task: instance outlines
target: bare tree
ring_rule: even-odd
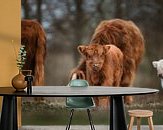
[[[29,0],[22,0],[22,6],[24,9],[24,17],[25,19],[29,19],[30,17],[29,13],[30,7],[28,1]]]
[[[74,37],[75,35],[74,39],[75,38],[74,42],[76,43],[73,44],[73,48],[76,48],[77,50],[77,47],[80,43],[81,45],[83,34],[83,28],[84,24],[83,26],[84,15],[83,6],[84,0],[74,0],[75,7],[76,11],[75,12],[74,27]],[[78,54],[77,51],[76,52],[75,50],[73,55],[75,60],[77,60],[79,56],[79,52]]]
[[[41,24],[42,20],[42,12],[41,8],[42,4],[42,0],[37,0],[37,11],[36,15],[38,22],[40,22]]]
[[[105,1],[106,0],[100,0],[96,2],[96,9],[99,15],[100,20],[104,19],[105,17],[104,8],[103,10],[103,5]]]
[[[115,17],[118,18],[122,18],[123,16],[122,2],[122,0],[115,0]]]

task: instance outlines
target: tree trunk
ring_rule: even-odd
[[[37,14],[36,14],[38,22],[41,23],[42,21],[42,12],[41,8],[42,4],[42,0],[37,0]]]
[[[23,0],[22,3],[22,5],[24,9],[24,17],[25,19],[29,19],[30,18],[29,13],[30,8],[29,5],[28,0]]]
[[[83,0],[74,0],[75,5],[76,9],[75,19],[74,28],[74,36],[75,36],[74,40],[75,38],[74,42],[76,43],[73,43],[73,49],[76,49],[76,51],[72,51],[74,52],[73,57],[74,57],[75,65],[78,63],[79,59],[79,54],[77,50],[77,47],[80,45],[78,44],[82,44],[81,41],[82,43],[83,24],[84,14],[82,6],[83,4]]]
[[[115,18],[122,18],[123,16],[122,2],[122,0],[115,0]]]

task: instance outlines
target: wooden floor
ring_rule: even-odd
[[[65,130],[66,126],[23,126],[18,130]],[[82,126],[78,125],[72,125],[70,130],[90,130],[90,126],[86,125],[80,125]],[[95,126],[96,130],[109,130],[108,126],[104,125],[97,125]],[[154,130],[163,130],[163,125],[155,125],[154,128]],[[149,127],[145,125],[143,125],[142,127],[141,125],[141,130],[149,130]],[[137,130],[135,125],[133,128],[133,130]]]

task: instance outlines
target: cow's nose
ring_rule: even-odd
[[[99,67],[99,64],[93,64],[93,67]]]
[[[99,64],[93,64],[93,69],[94,71],[98,71],[100,67],[99,68]]]

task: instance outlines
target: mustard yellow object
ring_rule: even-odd
[[[0,0],[0,42],[0,83],[0,87],[9,86],[11,86],[11,80],[18,72],[18,70],[16,66],[16,57],[15,52],[18,52],[20,46],[21,30],[21,0]],[[18,103],[18,124],[20,127],[21,123],[21,101],[19,98]],[[2,96],[0,102],[1,105],[2,100]],[[15,46],[15,50],[14,52],[14,48]]]

